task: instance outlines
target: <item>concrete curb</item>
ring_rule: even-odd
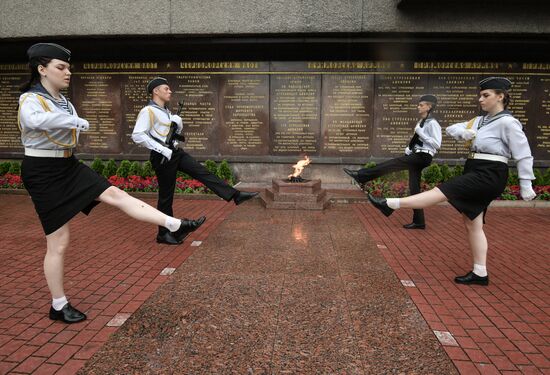
[[[550,208],[550,201],[543,201],[539,200],[529,201],[520,201],[496,200],[491,203],[490,207],[507,207],[530,208]],[[330,204],[341,204],[364,203],[368,202],[367,196],[350,196],[343,194],[339,191],[338,193],[332,192],[327,188]],[[214,194],[196,194],[176,193],[173,199],[196,200],[222,200]],[[137,198],[152,199],[157,199],[157,192],[129,192],[129,194]],[[0,189],[0,195],[4,194],[9,195],[28,195],[28,192],[24,189]],[[449,203],[445,202],[439,205],[448,205]],[[245,188],[243,190],[253,190],[255,189]]]

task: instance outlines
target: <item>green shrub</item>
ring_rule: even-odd
[[[103,176],[107,178],[116,175],[117,170],[117,166],[115,161],[113,159],[109,159],[109,160],[105,166],[104,170],[103,171]]]
[[[364,168],[372,168],[376,166],[376,163],[371,161],[372,162],[367,162],[364,166]]]
[[[379,177],[385,181],[392,182],[404,181],[408,181],[408,171],[406,170],[401,170],[403,171],[398,171],[387,174],[381,177]]]
[[[422,176],[423,181],[429,184],[436,184],[442,181],[443,177],[438,164],[432,164],[423,171]]]
[[[124,178],[128,177],[131,165],[131,163],[127,160],[123,160],[116,171],[116,175],[120,177],[124,177]]]
[[[517,200],[517,197],[513,194],[507,192],[503,192],[501,195],[501,199],[506,200]]]
[[[507,185],[519,185],[519,180],[517,172],[513,170],[510,170],[509,173]]]
[[[218,168],[216,162],[211,160],[206,160],[204,164],[204,165],[209,172],[213,174],[216,174]]]
[[[0,175],[3,175],[9,172],[11,165],[11,163],[7,161],[5,162],[0,163]]]
[[[440,167],[440,171],[442,176],[442,180],[440,181],[444,182],[447,181],[453,177],[451,169],[447,164],[444,164],[439,166]]]
[[[103,174],[103,170],[105,169],[105,165],[101,159],[99,158],[95,158],[91,165],[91,168],[99,174]]]
[[[533,182],[533,186],[540,186],[545,185],[545,178],[544,174],[541,169],[534,169],[534,173],[535,179]]]
[[[452,170],[452,177],[456,177],[461,176],[464,172],[464,167],[461,165],[455,165]]]
[[[131,175],[137,176],[141,176],[143,172],[143,169],[141,165],[138,161],[135,161],[131,163],[129,170],[128,175],[133,176]]]
[[[143,165],[141,176],[145,178],[146,177],[151,177],[155,176],[155,172],[153,168],[152,164],[150,161],[146,161]]]
[[[232,171],[227,160],[224,159],[219,165],[217,171],[217,176],[221,179],[228,182],[229,184],[233,185],[235,181],[234,180],[233,172]]]
[[[179,178],[181,178],[185,180],[191,180],[192,178],[191,176],[184,172],[178,170],[177,173],[176,177]]]
[[[544,174],[544,185],[550,185],[550,168],[547,168]]]
[[[20,175],[21,169],[21,165],[20,163],[16,161],[12,161],[10,164],[9,173],[15,175]]]

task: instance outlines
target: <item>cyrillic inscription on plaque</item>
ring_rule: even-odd
[[[21,143],[20,132],[17,124],[18,100],[21,93],[18,87],[28,78],[27,69],[27,64],[0,64],[0,131],[0,151],[15,152],[23,152],[23,147]]]
[[[84,74],[73,77],[73,102],[80,117],[87,119],[90,123],[90,127],[88,131],[80,133],[80,140],[78,148],[78,152],[91,153],[120,153],[122,149],[120,142],[121,121],[122,113],[120,103],[120,85],[118,76],[106,73],[100,74]]]
[[[366,157],[369,150],[370,136],[372,129],[372,115],[373,85],[374,79],[372,75],[323,75],[322,114],[322,156],[353,156]]]
[[[276,155],[287,155],[299,153],[305,153],[311,155],[317,155],[319,150],[320,123],[321,75],[276,75],[271,77],[271,92],[270,96],[271,104],[270,122],[271,126],[272,153]]]
[[[463,141],[457,141],[446,134],[445,127],[456,123],[468,121],[479,114],[478,95],[478,83],[481,76],[473,75],[447,74],[443,73],[430,76],[428,92],[436,95],[438,99],[438,103],[434,112],[434,116],[442,128],[442,144],[437,157],[463,157],[467,152]]]
[[[225,75],[220,77],[219,85],[221,106],[220,123],[220,150],[221,154],[238,155],[266,155],[269,151],[269,79],[267,75]]]
[[[510,104],[509,109],[513,114],[523,125],[526,129],[530,127],[530,115],[529,110],[531,101],[530,92],[535,79],[527,75],[516,75],[512,78],[513,82],[513,90],[510,90]]]
[[[219,120],[218,101],[217,89],[218,85],[218,77],[207,74],[196,75],[190,74],[178,74],[172,87],[173,95],[173,105],[178,101],[183,100],[184,106],[181,114],[186,141],[183,147],[188,152],[198,155],[214,155],[218,153],[218,144],[217,125]]]
[[[540,77],[540,83],[539,94],[540,105],[536,112],[538,115],[536,121],[530,121],[530,134],[532,134],[531,148],[532,148],[535,159],[550,160],[550,77]]]
[[[405,149],[414,133],[415,124],[419,121],[417,106],[419,97],[427,91],[428,78],[424,75],[408,74],[393,74],[391,75],[380,75],[375,77],[376,96],[374,102],[375,118],[374,122],[372,150],[373,155],[386,157],[403,155]]]
[[[506,76],[512,81],[510,111],[521,121],[536,163],[546,165],[550,160],[550,63],[523,63],[444,61],[429,62],[395,61],[189,61],[108,62],[75,63],[71,66],[72,82],[67,93],[80,116],[88,119],[91,125],[89,132],[82,132],[77,150],[83,159],[98,157],[146,159],[150,150],[134,143],[131,137],[138,113],[150,100],[145,85],[157,75],[167,78],[173,92],[169,108],[174,114],[179,100],[185,102],[182,114],[187,141],[181,147],[200,158],[222,157],[230,160],[272,162],[278,156],[294,156],[304,153],[314,156],[319,163],[346,162],[354,163],[371,158],[388,158],[402,155],[419,120],[417,105],[420,95],[431,93],[438,97],[438,105],[433,114],[443,129],[442,146],[436,158],[455,159],[466,157],[464,143],[446,136],[444,128],[455,123],[467,121],[479,114],[478,95],[478,80],[491,76]],[[9,158],[23,154],[17,122],[17,102],[20,84],[28,77],[27,63],[0,64],[0,157]]]

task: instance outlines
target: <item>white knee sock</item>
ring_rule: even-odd
[[[52,306],[56,311],[60,311],[68,302],[66,296],[64,296],[60,298],[53,298],[52,301]]]
[[[473,271],[475,274],[481,277],[484,277],[488,275],[487,271],[486,266],[481,265],[477,264],[474,264]]]
[[[180,227],[181,226],[181,222],[180,220],[173,217],[168,216],[166,219],[165,226],[164,224],[165,228],[166,228],[172,232],[173,232],[177,231]]]
[[[386,201],[387,201],[387,205],[391,208],[395,210],[400,208],[400,199],[398,198],[387,198]]]

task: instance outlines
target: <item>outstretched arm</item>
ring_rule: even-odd
[[[87,120],[80,118],[76,114],[70,114],[65,112],[51,111],[46,111],[40,102],[36,95],[31,94],[21,97],[20,102],[19,114],[22,127],[27,130],[44,131],[59,129],[69,129],[88,130],[89,124]]]

